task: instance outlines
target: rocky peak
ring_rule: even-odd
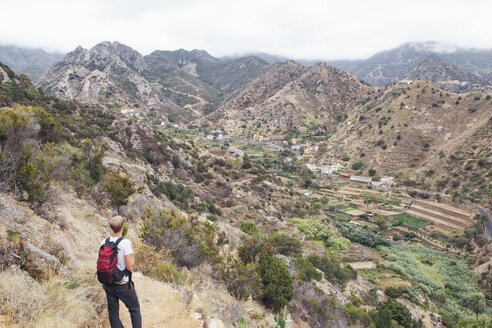
[[[63,61],[59,63],[59,65],[63,65],[63,63],[81,63],[87,61],[89,57],[89,50],[83,48],[79,45],[74,51],[70,52],[64,57]]]
[[[103,101],[119,103],[124,106],[132,106],[136,102],[148,108],[161,105],[159,93],[140,73],[146,68],[144,58],[141,54],[129,47],[118,42],[103,41],[88,50],[79,46],[73,51],[66,55],[63,61],[57,64],[43,75],[38,85],[46,92],[65,99],[76,99],[82,102],[93,103]]]
[[[114,60],[114,57],[117,57],[123,61],[127,65],[133,68],[139,72],[146,68],[146,65],[143,57],[141,54],[130,47],[115,41],[113,42],[105,41],[100,43],[93,47],[90,51],[92,57],[103,58],[107,61]]]

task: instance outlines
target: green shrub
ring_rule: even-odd
[[[135,191],[133,184],[128,176],[123,177],[116,173],[111,173],[107,178],[104,185],[105,189],[110,195],[111,204],[116,207],[127,204],[128,199]]]
[[[251,296],[256,297],[261,289],[261,282],[260,277],[256,269],[256,265],[251,263],[245,264],[239,259],[230,254],[218,258],[219,268],[219,277],[224,283],[229,293],[238,300],[247,300],[251,294]]]
[[[404,291],[400,288],[389,286],[390,287],[386,287],[384,292],[386,292],[384,293],[390,297],[395,298],[401,297],[403,295]]]
[[[372,312],[372,318],[374,323],[377,328],[392,328],[392,317],[391,319],[392,314],[390,310],[384,307],[380,307],[377,311]]]
[[[250,263],[256,263],[259,255],[262,251],[266,251],[272,254],[272,248],[270,244],[265,241],[264,237],[257,235],[250,236],[245,236],[241,238],[242,244],[238,248],[238,256],[245,264]]]
[[[181,165],[181,161],[179,156],[178,155],[174,155],[172,159],[172,163],[174,168],[176,169],[180,167]]]
[[[159,251],[163,249],[167,250],[173,255],[173,260],[179,265],[190,267],[197,266],[206,261],[212,262],[213,258],[218,254],[218,250],[220,245],[227,242],[223,232],[217,232],[216,227],[212,224],[200,222],[195,218],[188,219],[174,211],[170,211],[164,210],[157,214],[153,213],[151,209],[147,208],[144,213],[146,217],[140,230],[141,234],[140,237],[146,242],[152,245]]]
[[[49,181],[51,172],[48,169],[46,165],[44,156],[42,154],[36,157],[33,157],[32,153],[28,150],[22,154],[20,159],[16,177],[16,183],[21,189],[26,191],[29,196],[29,200],[41,203],[45,201],[46,197],[46,192],[49,187]]]
[[[360,161],[357,162],[353,164],[352,165],[352,169],[355,170],[359,170],[363,168],[364,166],[364,164]]]
[[[350,279],[356,278],[356,273],[348,268],[342,268],[339,261],[337,261],[334,257],[330,257],[326,256],[322,257],[315,255],[310,255],[307,259],[317,268],[323,272],[325,279],[332,283],[336,284],[343,288]]]
[[[359,322],[365,325],[366,326],[368,326],[371,321],[371,319],[369,315],[362,309],[352,304],[347,304],[345,307],[345,312],[352,322]]]
[[[386,302],[379,304],[377,308],[378,312],[384,309],[388,310],[391,314],[391,318],[396,321],[400,325],[406,328],[412,328],[416,324],[414,320],[412,320],[410,312],[406,307],[398,302],[393,298],[389,298]]]
[[[273,249],[273,253],[276,253],[288,256],[294,255],[295,256],[300,252],[303,244],[294,237],[291,237],[279,232],[275,232],[268,237],[267,241]]]
[[[170,262],[163,262],[158,264],[150,271],[149,276],[153,278],[164,282],[169,283],[183,284],[187,279],[187,275],[181,272]]]
[[[191,197],[193,197],[193,192],[191,188],[180,183],[174,183],[173,181],[169,181],[165,182],[160,181],[152,187],[152,190],[158,195],[164,194],[170,201],[178,207],[185,210],[189,208],[188,202]]]
[[[378,246],[389,246],[390,244],[389,240],[383,235],[378,235],[363,229],[363,228],[355,226],[349,223],[339,221],[336,224],[336,226],[340,232],[344,237],[349,239],[350,241],[359,243],[366,246],[374,248]]]
[[[295,265],[297,270],[296,279],[298,279],[302,281],[309,281],[312,279],[319,281],[322,277],[322,274],[316,270],[316,267],[307,258],[303,258],[300,254],[295,260]]]
[[[273,257],[266,252],[261,252],[259,258],[258,266],[257,270],[260,276],[263,287],[261,294],[262,299],[265,305],[271,308],[275,311],[278,311],[286,305],[293,297],[293,285],[292,278],[284,264],[278,259]]]
[[[260,232],[256,225],[253,223],[249,221],[245,221],[241,223],[240,228],[241,231],[249,235],[253,235],[260,234]]]
[[[298,224],[298,229],[305,234],[307,239],[312,240],[317,240],[324,241],[331,237],[335,235],[329,226],[319,220],[313,219],[297,219],[292,221]]]
[[[206,205],[208,210],[211,214],[222,215],[222,210],[216,206],[213,202],[211,198],[207,198],[206,201]]]

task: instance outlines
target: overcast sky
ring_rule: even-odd
[[[13,44],[30,47],[40,47],[46,50],[68,52],[80,45],[88,49],[102,40],[119,41],[130,46],[145,55],[155,50],[204,49],[215,56],[221,56],[255,51],[271,53],[299,59],[314,59],[365,58],[379,51],[392,48],[406,42],[433,40],[465,47],[492,48],[492,0],[338,0],[295,0],[121,0],[0,0],[1,15],[0,44]]]

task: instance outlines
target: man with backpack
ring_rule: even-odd
[[[130,312],[131,320],[133,328],[142,328],[142,321],[139,303],[131,277],[135,262],[131,242],[127,239],[123,239],[122,235],[124,226],[124,219],[120,216],[115,216],[110,221],[110,227],[113,232],[112,236],[102,241],[100,246],[97,267],[97,275],[106,293],[107,299],[110,324],[112,328],[122,328],[123,326],[119,318],[119,299],[123,302]]]

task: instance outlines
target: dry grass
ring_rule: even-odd
[[[135,274],[133,278],[137,294],[140,303],[144,327],[160,327],[189,328],[198,327],[198,322],[190,316],[191,312],[190,310],[181,299],[178,293],[169,284],[165,284],[141,275]],[[131,326],[129,314],[124,305],[120,305],[120,317],[124,326]]]
[[[11,266],[9,269],[0,273],[0,311],[7,319],[7,324],[17,324],[23,327],[95,327],[105,327],[104,321],[98,310],[96,299],[100,298],[95,290],[87,286],[83,282],[72,286],[68,285],[66,280],[56,275],[51,276],[46,282],[39,283],[31,279],[25,273]]]

